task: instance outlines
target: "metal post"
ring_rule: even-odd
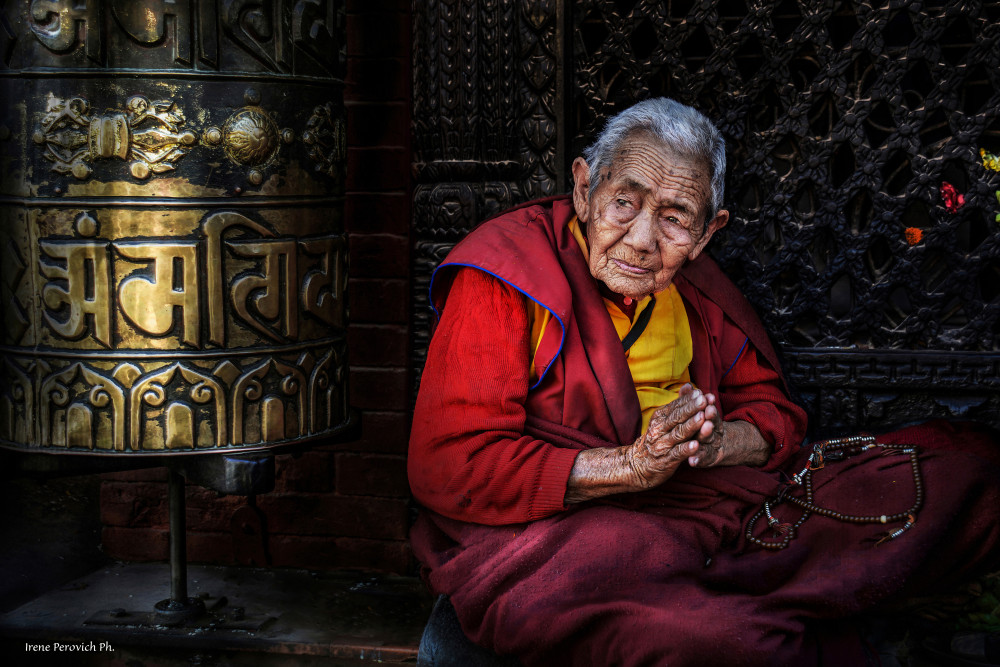
[[[201,599],[188,598],[186,559],[185,484],[185,477],[175,469],[168,467],[168,473],[170,568],[171,584],[170,597],[157,603],[154,607],[161,623],[168,625],[180,623],[203,612],[205,608]]]
[[[171,600],[176,602],[185,603],[188,597],[187,586],[186,555],[185,479],[177,470],[169,469],[169,532],[170,554],[171,588]]]

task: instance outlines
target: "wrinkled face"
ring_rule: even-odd
[[[722,210],[706,225],[711,199],[710,172],[707,165],[666,151],[658,142],[643,134],[635,134],[623,142],[609,169],[602,173],[599,184],[592,196],[588,196],[589,180],[588,166],[582,158],[577,158],[573,165],[575,207],[578,218],[585,226],[589,249],[591,274],[614,292],[636,299],[665,290],[683,264],[699,255],[713,234],[727,223],[729,212]]]

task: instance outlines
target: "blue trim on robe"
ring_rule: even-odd
[[[432,274],[428,293],[431,305],[436,317],[440,319],[440,314],[436,307],[433,296],[434,281],[440,269],[451,267],[465,267],[477,269],[492,276],[503,283],[508,285],[523,294],[529,299],[550,313],[560,323],[561,335],[559,347],[555,355],[545,364],[544,369],[537,381],[529,387],[529,391],[534,389],[540,385],[555,359],[560,355],[565,341],[566,329],[565,324],[552,308],[536,299],[525,290],[494,273],[477,265],[453,262],[439,265]]]
[[[730,365],[720,378],[720,381],[725,378],[735,365],[741,357],[747,346],[749,342],[749,338],[747,337],[744,342],[738,353]]]

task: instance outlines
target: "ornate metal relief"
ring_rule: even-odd
[[[346,158],[347,144],[345,123],[342,118],[337,115],[331,104],[325,104],[315,108],[306,125],[306,129],[302,134],[302,140],[309,148],[308,155],[315,165],[315,169],[330,176],[335,176],[339,168]]]
[[[204,142],[209,145],[221,145],[228,159],[236,165],[248,167],[247,178],[252,185],[258,186],[263,182],[266,168],[276,161],[281,143],[290,144],[295,140],[296,133],[290,128],[279,129],[273,114],[260,107],[260,95],[255,89],[248,89],[244,94],[245,106],[228,117],[220,128],[211,126],[204,134]],[[336,171],[331,169],[327,173],[334,178],[338,175]]]
[[[134,95],[125,102],[123,111],[91,117],[89,101],[81,97],[69,99],[48,98],[48,111],[32,136],[55,172],[72,175],[79,180],[87,179],[94,171],[86,162],[103,158],[118,158],[128,161],[131,175],[140,180],[176,169],[175,162],[186,154],[199,139],[198,134],[180,127],[186,122],[183,112],[172,100],[151,101],[142,95]],[[246,106],[231,114],[220,127],[210,126],[201,134],[200,141],[206,146],[221,146],[227,159],[235,165],[248,168],[247,179],[252,186],[262,185],[266,168],[276,161],[281,143],[291,144],[297,134],[290,128],[279,129],[272,113],[259,106],[259,93],[249,88],[244,95]],[[346,155],[342,149],[329,156],[325,172],[334,178]],[[331,132],[307,130],[308,143],[315,144],[317,135],[325,137]],[[331,113],[329,104],[323,108],[329,117]],[[315,112],[310,122],[314,125]]]
[[[81,181],[93,173],[86,161],[104,158],[118,158],[130,162],[129,169],[134,178],[143,179],[154,173],[161,173],[175,169],[173,162],[185,155],[198,138],[193,132],[180,129],[186,119],[174,101],[151,101],[139,94],[126,100],[123,111],[96,116],[90,115],[90,103],[80,96],[67,100],[49,97],[47,110],[32,138],[44,150],[43,157],[53,163],[52,170],[64,174],[69,173]]]
[[[77,0],[24,0],[7,3],[0,11],[0,24],[8,24],[7,41],[15,46],[2,50],[8,68],[50,67],[92,69],[159,69],[281,74],[343,79],[345,63],[345,24],[344,3],[327,0],[221,0],[217,3],[161,0],[110,0],[81,2]]]
[[[93,62],[99,62],[103,51],[100,32],[101,10],[101,3],[95,2],[78,3],[71,0],[33,0],[30,4],[30,29],[39,42],[54,53],[66,53],[75,49],[79,43],[78,34],[82,28],[86,56]]]
[[[27,444],[124,452],[243,447],[320,435],[338,426],[346,417],[344,323],[346,272],[346,240],[342,233],[324,233],[321,219],[308,222],[272,211],[253,217],[238,212],[202,212],[197,224],[192,224],[194,210],[168,217],[171,224],[191,231],[172,235],[166,227],[157,228],[153,238],[129,236],[127,229],[142,223],[147,230],[160,215],[154,210],[123,211],[35,209],[28,222],[42,233],[32,260],[34,275],[21,269],[11,274],[9,292],[24,293],[22,282],[34,284],[40,298],[17,306],[27,326],[5,330],[3,384],[0,390],[0,439]],[[6,246],[31,257],[30,250],[5,233]]]
[[[177,3],[152,0],[75,3],[38,1],[0,8],[0,32],[10,27],[1,80],[14,103],[0,112],[0,125],[12,128],[0,151],[5,170],[0,185],[0,303],[6,324],[0,333],[0,446],[17,450],[136,456],[181,452],[253,450],[306,442],[336,435],[348,425],[345,334],[347,249],[342,220],[344,174],[342,82],[330,73],[338,68],[342,8],[331,2],[266,3],[275,11],[262,15],[261,2]],[[129,77],[94,77],[93,64],[128,69]],[[317,145],[326,159],[322,170],[314,167]],[[38,68],[63,67],[54,75],[38,76]],[[324,109],[325,122],[317,128],[315,109]]]

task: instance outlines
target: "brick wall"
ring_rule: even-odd
[[[348,59],[345,95],[348,123],[348,174],[345,216],[350,245],[349,326],[351,403],[362,413],[362,438],[354,442],[316,448],[297,456],[277,456],[276,489],[255,499],[266,520],[266,554],[271,565],[311,568],[368,567],[404,573],[412,566],[407,542],[409,492],[404,468],[409,422],[407,345],[409,312],[410,132],[410,0],[347,0]],[[168,556],[166,473],[161,469],[104,475],[101,493],[104,550],[112,557],[129,561],[166,560]],[[233,522],[233,513],[248,501],[243,497],[220,496],[201,487],[186,487],[189,561],[225,564],[255,561],[246,537]]]

